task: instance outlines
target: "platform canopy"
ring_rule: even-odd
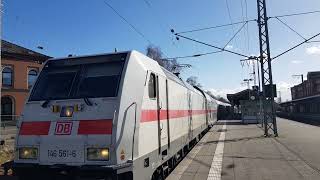
[[[227,98],[230,102],[233,105],[238,106],[240,105],[240,101],[243,100],[251,100],[249,99],[253,100],[255,99],[259,96],[257,96],[257,92],[253,90],[249,89],[245,89],[245,90],[238,92],[234,94],[227,94]],[[252,99],[253,97],[254,99]]]

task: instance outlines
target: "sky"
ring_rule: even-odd
[[[165,57],[173,57],[190,55],[215,51],[216,49],[209,47],[184,39],[176,40],[169,30],[173,29],[178,32],[224,24],[245,20],[257,19],[256,0],[142,0],[70,0],[66,1],[58,0],[53,1],[33,0],[24,1],[20,0],[2,0],[2,38],[8,41],[53,57],[64,57],[70,54],[79,55],[84,55],[113,52],[115,48],[119,51],[132,50],[137,50],[144,53],[147,46],[151,44],[160,47]],[[243,83],[243,79],[251,78],[252,64],[240,63],[242,57],[224,52],[195,58],[177,59],[180,63],[191,64],[192,68],[182,70],[182,76],[185,80],[188,76],[196,76],[205,89],[211,90],[217,95],[225,96],[226,93],[234,93],[248,87]],[[320,43],[308,43],[273,61],[272,65],[274,81],[281,92],[282,101],[290,100],[290,87],[299,83],[301,79],[291,77],[295,74],[302,74],[306,75],[308,71],[320,71]],[[269,19],[269,27],[271,54],[272,57],[304,40],[276,19]],[[268,16],[272,16],[320,10],[320,0],[267,0]],[[227,49],[249,55],[259,55],[258,40],[257,22],[249,22],[241,32],[228,44]],[[223,47],[243,24],[185,34],[183,35],[218,46]],[[306,38],[310,37],[320,32],[320,26],[319,22],[320,13],[282,18],[281,19]],[[111,5],[127,22],[120,18],[107,4]],[[136,32],[128,23],[134,26],[137,30]],[[43,50],[37,49],[38,46],[43,46]]]

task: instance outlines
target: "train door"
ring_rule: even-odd
[[[206,126],[210,125],[209,124],[209,116],[208,111],[209,113],[209,109],[208,106],[209,108],[208,102],[205,96],[204,97],[205,110],[206,122]]]
[[[193,124],[192,119],[192,105],[191,101],[192,103],[191,94],[189,90],[188,93],[188,118],[189,116],[188,121],[188,136],[190,140],[192,137],[193,126],[192,128],[193,125],[191,124]]]
[[[170,148],[170,123],[169,119],[170,121],[169,110],[169,92],[168,81],[166,78],[166,110],[167,126],[167,136],[168,136],[167,138],[168,148]]]
[[[150,97],[150,92],[151,90],[152,97],[155,101],[150,105],[157,110],[157,114],[158,144],[158,150],[159,154],[166,155],[167,155],[167,147],[166,145],[170,146],[169,131],[169,121],[168,96],[168,84],[166,79],[165,78],[154,73],[150,73],[149,84],[149,95]]]
[[[157,98],[158,106],[158,128],[159,148],[159,155],[160,153],[164,156],[166,156],[168,152],[167,149],[169,145],[168,143],[169,135],[168,137],[169,131],[169,127],[168,129],[169,124],[168,99],[167,95],[168,95],[167,85],[167,81],[165,77],[161,76],[157,76],[157,81],[156,79],[157,84],[158,100]]]

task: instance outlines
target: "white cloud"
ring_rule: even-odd
[[[306,53],[312,55],[320,55],[320,46],[318,45],[319,46],[314,46],[306,48]]]
[[[275,84],[277,84],[277,91],[278,97],[279,99],[281,95],[281,101],[283,102],[291,100],[291,87],[295,86],[293,85],[295,84],[292,84],[285,82],[282,81]],[[280,95],[279,93],[280,90]]]
[[[277,89],[280,90],[286,90],[290,89],[291,86],[292,88],[293,84],[290,84],[286,82],[280,81],[282,82],[278,82],[277,85]]]
[[[237,87],[239,88],[231,89],[214,89],[212,88],[208,90],[210,91],[214,94],[213,95],[222,97],[227,98],[227,94],[233,94],[241,91],[247,88],[245,87]]]
[[[226,49],[230,49],[229,50],[233,49],[233,46],[232,45],[228,45],[224,48]]]
[[[295,60],[291,61],[291,63],[296,64],[300,64],[304,62],[299,60],[298,60]]]

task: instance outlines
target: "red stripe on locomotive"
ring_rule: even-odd
[[[216,111],[214,110],[176,110],[169,110],[169,119],[174,119],[176,118],[187,117],[191,115],[189,114],[196,115],[204,114]],[[158,120],[158,114],[157,116],[158,111],[156,110],[143,110],[142,109],[140,122],[145,122],[156,121]],[[160,110],[160,117],[159,119],[162,120],[167,119],[167,110]]]
[[[48,135],[50,127],[50,121],[41,121],[39,122],[22,122],[19,134],[22,135]]]
[[[106,119],[108,120],[81,120],[79,123],[78,134],[81,135],[94,135],[92,134],[101,135],[112,134],[112,120],[110,119]]]

